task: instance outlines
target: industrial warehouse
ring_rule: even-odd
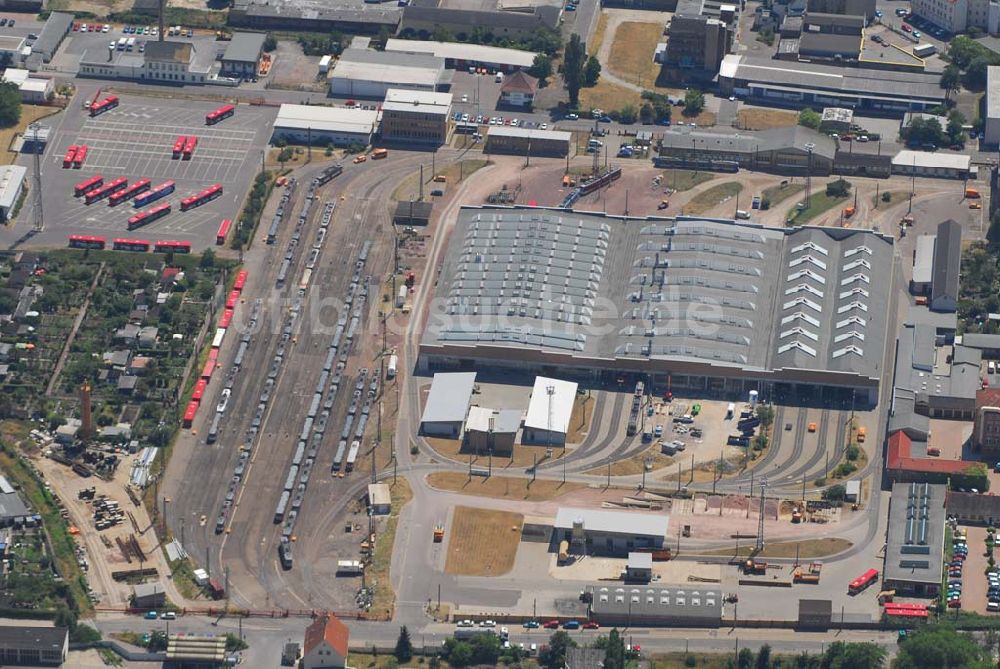
[[[892,241],[877,233],[860,230],[805,227],[783,230],[726,221],[679,218],[621,219],[604,215],[529,208],[495,208],[463,207],[441,273],[436,295],[438,305],[423,335],[418,366],[424,372],[481,366],[524,371],[546,371],[570,378],[612,381],[624,374],[636,374],[665,385],[669,373],[673,386],[711,392],[740,393],[772,384],[776,393],[854,392],[858,402],[875,402],[883,365]],[[620,275],[609,268],[634,268]],[[783,267],[780,277],[772,269]]]

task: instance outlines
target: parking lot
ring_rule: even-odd
[[[240,105],[235,116],[214,126],[205,126],[204,115],[220,105],[216,103],[123,95],[117,108],[93,118],[82,107],[81,100],[93,95],[95,90],[81,92],[65,112],[54,118],[52,138],[42,159],[43,201],[45,228],[31,243],[62,245],[69,234],[80,234],[168,239],[191,242],[196,249],[213,245],[215,233],[221,218],[235,218],[249,184],[259,167],[260,154],[254,147],[266,146],[276,110]],[[152,188],[168,180],[176,181],[175,193],[157,202],[173,204],[172,213],[128,235],[126,220],[138,211],[126,202],[112,209],[105,200],[88,205],[72,194],[74,185],[94,175],[102,175],[106,182],[123,175],[133,182],[141,178],[150,178]],[[179,211],[179,201],[218,182],[224,186],[223,196],[187,212]],[[16,226],[0,231],[0,243],[11,243],[25,233],[32,220],[32,200],[29,196]],[[191,160],[172,159],[172,146],[179,135],[198,136],[198,144]],[[63,169],[63,155],[69,145],[87,145],[90,150],[81,169]],[[26,155],[20,159],[31,171],[31,161]]]

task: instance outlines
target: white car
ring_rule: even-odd
[[[222,392],[217,407],[217,412],[221,413],[225,411],[228,405],[229,400],[231,395],[231,389],[225,388]]]
[[[169,611],[161,614],[161,619],[166,620],[175,620],[177,616],[175,612]]]
[[[461,102],[466,103],[468,102],[468,95],[462,95]]]
[[[466,619],[458,622],[457,625],[459,627],[473,627],[474,623],[470,620]]]
[[[110,30],[110,25],[106,24],[104,24],[102,28],[102,33],[108,33]]]
[[[487,619],[489,620],[487,620],[481,621],[480,626],[486,628],[495,628],[496,626],[496,621]]]
[[[462,121],[464,122],[468,122],[470,117],[468,113],[463,113],[462,116]]]
[[[544,123],[541,123],[539,127],[543,130],[546,130],[548,127],[547,123],[543,122]]]

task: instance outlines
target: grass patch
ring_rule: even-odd
[[[772,558],[795,558],[797,549],[800,559],[808,559],[821,558],[836,554],[848,549],[854,544],[846,539],[831,537],[830,538],[812,539],[795,542],[782,542],[771,544],[766,544],[762,552],[757,557]],[[719,549],[708,551],[699,552],[696,554],[721,556],[737,554],[735,549]],[[748,556],[753,549],[753,545],[751,541],[746,546],[740,545],[739,556]]]
[[[619,24],[614,35],[607,66],[611,72],[624,80],[646,88],[653,88],[660,71],[660,65],[653,60],[652,55],[658,43],[662,37],[663,27],[661,23],[627,21]]]
[[[573,491],[584,488],[584,484],[562,482],[553,480],[536,480],[533,484],[530,478],[501,476],[494,476],[486,478],[478,477],[471,478],[464,472],[435,472],[427,475],[427,483],[435,489],[498,499],[516,499],[526,501],[548,501]]]
[[[675,464],[675,459],[662,453],[659,444],[654,442],[649,448],[635,454],[628,458],[619,460],[611,463],[610,470],[612,476],[620,476],[642,474],[647,458],[651,461],[651,472]],[[592,475],[607,475],[609,466],[605,465],[586,472]]]
[[[395,595],[390,578],[389,569],[401,510],[412,498],[412,491],[407,480],[400,477],[395,484],[390,483],[392,511],[382,532],[378,537],[372,562],[367,571],[367,577],[375,590],[371,610],[377,614],[384,611],[390,618],[394,609]]]
[[[504,511],[493,511],[459,506],[455,510],[448,540],[448,549],[445,572],[451,574],[477,576],[499,576],[508,573],[513,565],[520,539],[520,534],[523,523],[523,515]]]
[[[684,215],[699,215],[721,204],[734,197],[742,191],[743,187],[741,183],[733,181],[719,184],[711,187],[694,196],[683,208]]]
[[[714,179],[715,175],[709,172],[680,169],[669,169],[662,172],[662,186],[671,188],[676,192],[683,192]]]
[[[179,593],[187,600],[199,599],[203,593],[201,588],[195,581],[192,563],[187,559],[170,562],[171,578]]]
[[[591,43],[587,48],[588,52],[591,54],[597,55],[601,49],[607,28],[609,16],[606,12],[599,12],[598,22]]]
[[[725,653],[687,653],[679,651],[653,655],[648,661],[650,669],[687,669],[694,666],[700,669],[728,669],[734,665],[732,655]],[[795,667],[797,655],[779,655],[772,652],[770,656],[773,667]]]
[[[460,183],[477,171],[490,164],[486,159],[469,159],[441,165],[437,165],[438,169],[436,175],[429,170],[424,171],[425,181],[423,190],[424,194],[423,200],[431,200],[430,191],[440,189],[446,192],[451,185]],[[419,171],[411,174],[401,181],[394,191],[388,204],[390,212],[394,212],[396,202],[408,201],[412,200],[419,201]],[[433,182],[434,176],[445,176],[446,183]]]
[[[771,208],[804,190],[804,184],[788,184],[784,186],[778,185],[764,189],[762,193],[762,199],[769,200]]]
[[[591,109],[600,109],[608,111],[620,109],[628,105],[632,105],[638,109],[643,103],[640,92],[600,79],[594,87],[585,87],[580,89],[580,109],[584,110]]]
[[[813,193],[810,197],[808,206],[802,209],[798,209],[798,202],[789,212],[787,218],[788,225],[803,225],[843,203],[847,202],[851,199],[850,196],[844,197],[836,197],[827,195],[824,191],[820,190],[819,192]]]
[[[63,109],[56,107],[22,104],[20,120],[16,125],[0,129],[0,145],[5,153],[7,163],[13,163],[19,155],[15,152],[9,150],[15,136],[24,133],[29,124],[55,114]]]
[[[789,111],[779,110],[750,108],[739,110],[737,114],[737,127],[746,130],[762,130],[797,126],[798,114]]]
[[[875,208],[892,206],[906,200],[909,196],[909,191],[882,191],[880,194],[872,196],[872,203]],[[886,196],[888,196],[888,200],[882,199]]]

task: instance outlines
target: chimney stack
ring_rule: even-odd
[[[80,388],[81,416],[81,427],[79,433],[81,439],[86,440],[93,434],[92,407],[91,402],[91,386],[85,381]]]

